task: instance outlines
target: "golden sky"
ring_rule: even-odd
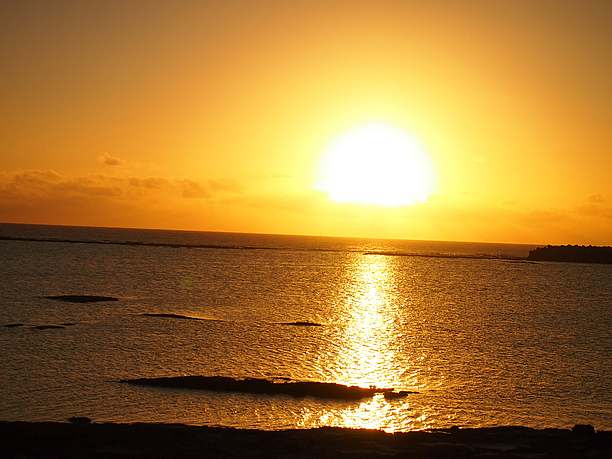
[[[0,221],[15,222],[420,239],[541,243],[612,243],[612,1],[597,1],[313,1],[42,1],[8,0],[0,3]],[[315,186],[320,160],[328,145],[345,131],[372,121],[400,128],[422,145],[434,167],[437,185],[427,201],[407,206],[391,207],[333,202]]]

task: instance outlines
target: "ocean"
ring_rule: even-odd
[[[3,354],[0,375],[0,420],[64,420],[72,416],[88,416],[96,421],[181,423],[264,429],[306,428],[324,426],[362,427],[396,431],[463,426],[523,425],[533,427],[566,427],[586,422],[600,429],[612,429],[612,265],[522,261],[532,246],[503,244],[373,240],[293,236],[0,224],[0,348]],[[387,387],[417,392],[401,398],[387,399],[381,395],[354,401],[142,387],[119,383],[123,378],[193,375],[269,378],[278,377],[353,385]],[[116,296],[120,301],[81,304],[53,301],[46,296],[67,294]],[[143,314],[174,314],[203,320],[150,316]],[[290,322],[313,322],[321,326],[291,326]]]

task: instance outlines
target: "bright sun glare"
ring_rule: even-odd
[[[434,176],[432,162],[418,142],[401,129],[384,124],[372,123],[351,130],[335,139],[324,153],[320,166],[319,179],[316,185],[317,189],[326,192],[333,201],[392,206],[408,205],[425,201],[433,190]]]

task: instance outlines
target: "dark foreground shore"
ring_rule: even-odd
[[[157,424],[75,424],[51,422],[34,423],[20,422],[0,422],[0,457],[7,458],[163,458],[167,457],[238,458],[266,458],[270,457],[291,458],[383,458],[396,457],[419,458],[608,458],[612,457],[612,432],[595,432],[588,428],[569,430],[552,429],[538,430],[521,427],[504,427],[480,429],[452,429],[448,431],[416,432],[389,434],[380,431],[325,428],[305,430],[267,431]]]

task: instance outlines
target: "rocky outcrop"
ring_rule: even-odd
[[[50,300],[67,302],[74,303],[83,303],[106,302],[112,302],[119,301],[119,299],[115,297],[106,296],[90,295],[55,295],[51,296],[45,296],[45,298]]]
[[[314,322],[306,321],[296,321],[294,322],[287,322],[279,323],[279,325],[291,326],[306,327],[318,327],[322,326],[322,324]]]
[[[311,397],[342,400],[356,400],[373,396],[378,393],[394,393],[398,396],[409,395],[406,391],[396,392],[391,388],[349,386],[333,383],[306,381],[296,381],[285,378],[270,379],[250,378],[235,378],[219,376],[203,376],[194,375],[186,376],[128,379],[119,382],[136,385],[180,389],[202,390],[222,392],[236,392],[271,395],[288,395],[296,397]]]
[[[179,314],[171,313],[143,313],[142,316],[151,317],[163,318],[167,318],[183,320],[190,320],[203,321],[208,319],[205,319],[194,317]]]

